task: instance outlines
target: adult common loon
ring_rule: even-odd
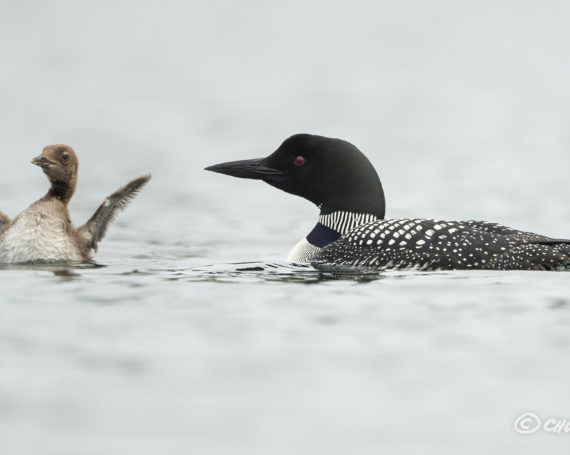
[[[570,269],[570,240],[556,239],[514,229],[495,223],[476,221],[444,221],[428,219],[385,219],[385,203],[383,189],[377,173],[367,158],[354,145],[342,140],[307,134],[297,134],[285,140],[275,152],[265,158],[235,161],[209,166],[206,170],[243,178],[258,179],[287,192],[303,197],[316,204],[320,210],[318,222],[312,231],[294,247],[286,259],[291,262],[378,268],[433,270],[468,269],[519,270],[557,270]]]
[[[90,250],[97,250],[98,243],[105,235],[108,225],[114,218],[138,193],[152,176],[146,175],[133,180],[106,198],[88,221],[77,230],[71,222],[67,206],[75,191],[77,183],[78,159],[72,148],[66,145],[52,145],[44,148],[41,154],[33,159],[32,163],[40,167],[49,179],[51,186],[47,194],[18,215],[13,221],[0,211],[0,263],[53,262],[91,262]]]

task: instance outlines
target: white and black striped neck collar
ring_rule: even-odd
[[[306,236],[306,240],[312,245],[316,247],[321,248],[333,242],[339,238],[357,227],[374,221],[378,219],[375,215],[371,214],[341,211],[337,211],[329,214],[321,214],[316,225],[310,233]]]
[[[361,225],[372,222],[378,219],[378,217],[372,214],[366,213],[358,213],[342,211],[338,211],[328,214],[321,214],[318,219],[318,222],[324,226],[333,230],[342,235],[343,235]]]
[[[343,235],[360,226],[374,221],[379,218],[372,214],[358,213],[342,211],[337,211],[329,214],[321,214],[316,225],[310,233],[304,238],[292,249],[287,258],[289,262],[303,263],[310,262],[310,258],[319,250],[329,244],[335,241]]]

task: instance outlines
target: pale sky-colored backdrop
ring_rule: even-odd
[[[289,454],[567,454],[569,435],[516,435],[512,424],[523,411],[570,419],[568,352],[570,347],[568,273],[515,272],[384,273],[371,282],[322,280],[316,272],[283,264],[288,251],[316,222],[317,209],[309,203],[260,183],[204,172],[205,165],[267,155],[292,133],[304,132],[344,138],[359,147],[377,168],[387,197],[387,216],[488,220],[559,237],[570,236],[570,1],[289,0],[70,1],[0,0],[0,209],[12,217],[46,192],[48,180],[29,161],[47,144],[66,143],[76,148],[80,161],[79,187],[69,208],[74,222],[81,225],[108,193],[137,175],[152,171],[153,180],[110,228],[95,259],[105,267],[56,274],[40,269],[0,269],[0,453],[4,455]]]

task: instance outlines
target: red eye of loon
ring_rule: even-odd
[[[306,161],[304,157],[302,156],[297,156],[294,161],[297,166],[302,166]]]

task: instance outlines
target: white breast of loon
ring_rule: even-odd
[[[16,263],[33,262],[41,260],[58,261],[81,261],[82,257],[77,246],[73,241],[66,229],[67,224],[62,215],[51,210],[46,210],[41,203],[36,203],[16,218],[13,223],[0,239],[0,263]]]

